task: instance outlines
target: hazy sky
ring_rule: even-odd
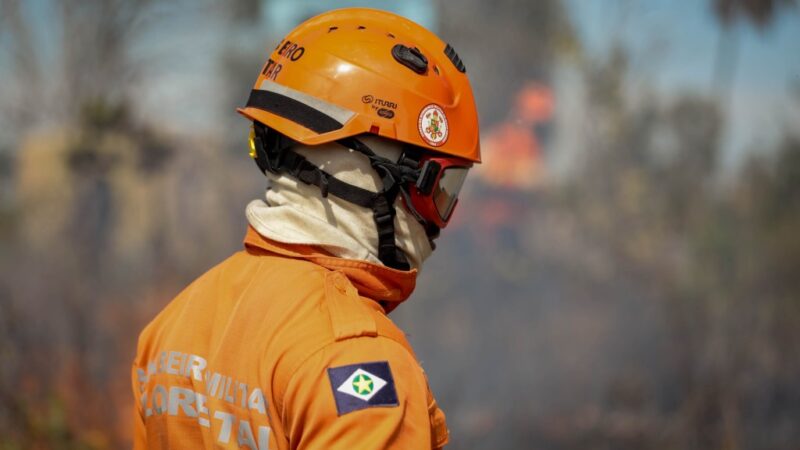
[[[632,68],[642,77],[666,94],[688,91],[706,93],[714,89],[714,60],[721,31],[711,9],[711,1],[685,0],[657,0],[639,1],[617,0],[567,0],[577,31],[586,50],[593,54],[603,54],[616,42],[620,42],[633,53]],[[731,118],[726,131],[726,164],[736,163],[745,152],[767,147],[759,143],[768,143],[786,127],[800,123],[797,94],[791,94],[792,89],[800,90],[800,10],[782,10],[768,29],[760,30],[749,24],[741,24],[735,27],[739,40],[739,59],[730,97]]]
[[[219,95],[224,81],[218,72],[220,55],[239,42],[250,43],[272,39],[263,29],[275,29],[275,23],[289,21],[306,9],[318,7],[320,3],[333,6],[371,4],[397,10],[427,24],[436,22],[436,11],[428,0],[401,1],[383,0],[378,2],[305,0],[275,3],[262,10],[264,17],[256,28],[238,37],[236,31],[220,25],[217,16],[206,11],[220,8],[219,3],[202,1],[195,3],[196,11],[188,11],[168,27],[158,26],[138,44],[133,53],[153,63],[142,81],[140,98],[142,115],[154,117],[169,116],[168,122],[174,129],[200,123],[207,127],[227,111],[220,111]],[[616,41],[631,51],[633,74],[667,95],[686,91],[712,93],[714,60],[720,36],[720,28],[710,10],[710,0],[565,0],[585,51],[591,56],[603,56]],[[789,94],[792,83],[800,86],[800,13],[797,8],[790,11],[782,11],[771,27],[761,31],[749,25],[738,26],[740,55],[730,101],[731,115],[725,141],[727,163],[737,162],[745,151],[769,147],[769,140],[790,124],[800,122],[797,103]],[[37,16],[43,32],[36,35],[39,40],[54,38],[46,16],[53,1],[37,0],[25,3],[28,13]],[[4,66],[0,51],[0,74],[10,67]]]

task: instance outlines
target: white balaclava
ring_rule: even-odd
[[[266,201],[256,200],[249,203],[246,209],[246,216],[251,226],[262,235],[274,241],[289,244],[300,244],[317,246],[338,257],[381,264],[378,255],[378,237],[372,210],[354,204],[330,194],[324,199],[318,186],[305,184],[285,174],[278,175],[267,172],[270,183],[266,193]],[[342,181],[376,193],[382,189],[381,179],[371,166],[368,158],[361,153],[348,149],[336,142],[315,146],[296,145],[293,150],[305,157],[313,164]],[[395,201],[396,216],[394,222],[397,247],[405,254],[412,269],[420,269],[424,260],[431,254],[432,250],[424,229],[405,208],[400,194]],[[377,154],[396,162],[402,153],[402,143],[374,136],[363,136],[358,138]]]

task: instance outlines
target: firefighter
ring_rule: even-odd
[[[425,375],[402,331],[386,316],[412,293],[418,271],[434,248],[434,240],[449,221],[468,169],[480,160],[477,114],[464,66],[454,49],[421,26],[389,12],[353,7],[325,13],[302,23],[277,45],[258,76],[245,107],[237,111],[252,122],[249,153],[270,181],[265,200],[252,201],[245,210],[249,225],[243,249],[207,272],[180,293],[141,333],[131,375],[135,397],[135,449],[247,448],[252,449],[407,449],[440,448],[449,441],[445,417],[431,394]]]

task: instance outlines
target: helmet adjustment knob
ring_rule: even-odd
[[[427,70],[428,64],[428,60],[417,47],[409,47],[402,44],[397,44],[392,49],[392,54],[395,59],[418,74],[424,74]]]

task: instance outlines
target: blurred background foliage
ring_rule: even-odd
[[[742,71],[746,40],[769,39],[772,27],[799,27],[797,4],[790,0],[709,0],[705,2],[642,2],[387,0],[361,3],[395,10],[433,28],[459,50],[472,80],[480,110],[485,164],[475,169],[454,221],[420,277],[418,291],[393,317],[409,333],[451,425],[453,449],[793,449],[800,440],[800,117],[800,37],[795,29],[785,86],[762,86],[781,100],[769,109],[776,125],[745,142],[737,132],[737,74]],[[90,0],[0,1],[0,449],[99,449],[129,445],[130,369],[137,333],[185,284],[241,246],[245,202],[263,193],[264,181],[246,155],[246,125],[231,109],[242,103],[270,48],[296,23],[324,9],[358,2],[251,0],[228,1]],[[663,44],[677,39],[689,21],[669,22],[684,9],[706,15],[705,30],[718,35],[717,44],[691,61],[671,59]],[[661,85],[647,68],[687,65],[704,62],[710,78],[690,89]],[[665,14],[668,28],[625,34],[626,27],[653,15],[644,3]],[[598,49],[585,29],[612,16],[606,49]],[[767,75],[782,69],[767,64],[758,69]]]

